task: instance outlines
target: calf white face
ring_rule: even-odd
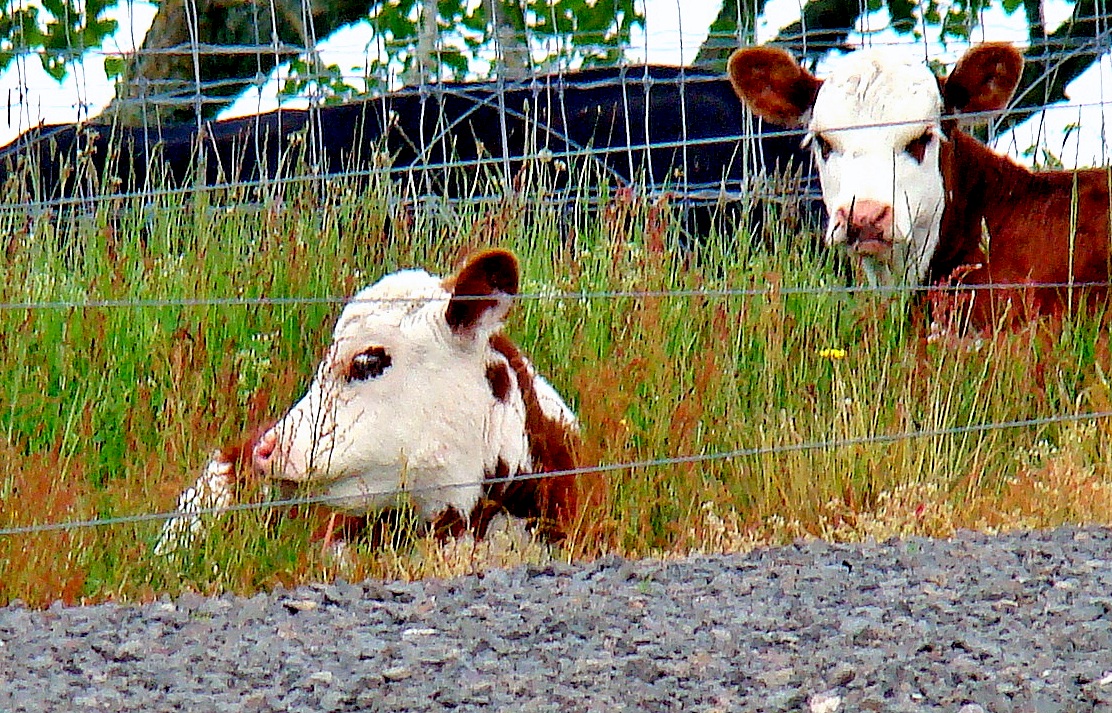
[[[829,217],[826,243],[841,246],[860,259],[871,281],[884,284],[924,281],[936,245],[945,201],[940,156],[942,98],[937,79],[922,62],[908,62],[885,52],[865,51],[849,54],[823,83],[813,106],[807,139],[811,144]]]
[[[511,254],[492,250],[473,259],[457,277],[444,280],[419,270],[397,272],[360,292],[341,314],[330,345],[305,396],[259,441],[254,454],[256,468],[277,479],[307,483],[311,492],[330,496],[329,506],[359,514],[391,506],[400,492],[407,492],[419,513],[429,520],[450,506],[466,517],[479,498],[484,474],[493,473],[501,461],[513,473],[528,469],[530,456],[525,427],[525,406],[506,357],[492,346],[491,337],[499,331],[518,284],[517,265]],[[550,415],[571,424],[575,419],[557,395]]]
[[[777,48],[755,47],[738,50],[729,58],[729,79],[740,98],[759,117],[786,126],[805,125],[820,177],[829,220],[826,236],[827,244],[840,246],[861,263],[871,283],[925,283],[939,241],[947,196],[946,173],[947,131],[956,130],[956,122],[943,122],[944,113],[997,111],[1006,105],[1022,74],[1022,56],[1010,45],[989,43],[970,50],[946,80],[938,80],[921,59],[910,59],[891,50],[862,50],[841,58],[827,78],[820,80],[798,65],[788,53]]]

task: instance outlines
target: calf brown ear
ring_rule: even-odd
[[[734,90],[742,101],[757,115],[766,120],[785,127],[797,126],[803,123],[804,116],[812,107],[822,82],[807,71],[785,50],[772,47],[752,47],[735,50],[728,62],[728,75]]]
[[[965,54],[943,84],[943,93],[947,112],[977,113],[999,111],[1005,107],[1012,96],[1021,78],[1023,69],[1023,56],[1009,43],[986,43],[971,49]]]
[[[519,288],[519,272],[517,258],[507,250],[487,250],[470,257],[455,276],[447,280],[445,286],[452,294],[445,315],[449,327],[457,334],[472,334],[482,327],[494,328],[503,321]]]

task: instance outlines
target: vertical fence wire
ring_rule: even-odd
[[[197,6],[197,0],[187,0],[185,8],[194,77],[195,87],[193,98],[193,104],[197,131],[199,136],[203,130],[203,112],[204,88],[202,84],[200,60],[199,14]],[[197,148],[200,156],[204,154],[204,145],[202,141]]]

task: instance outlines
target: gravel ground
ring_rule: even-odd
[[[862,545],[807,543],[737,556],[704,556],[672,561],[628,561],[613,557],[580,566],[556,565],[495,571],[480,577],[412,583],[325,584],[243,598],[186,596],[145,605],[0,609],[0,711],[400,711],[483,710],[541,711],[961,711],[1112,711],[1112,533],[1103,529],[1063,529],[994,537],[965,533],[949,541],[914,539]]]

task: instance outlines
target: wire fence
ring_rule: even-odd
[[[792,146],[805,138],[805,130],[765,128],[751,131],[730,131],[728,125],[711,136],[686,136],[672,140],[623,141],[617,146],[596,146],[513,110],[499,109],[501,133],[508,131],[507,118],[532,124],[533,144],[544,143],[534,138],[539,130],[567,148],[554,150],[546,146],[517,150],[503,156],[481,156],[427,159],[437,145],[452,140],[452,135],[477,109],[497,107],[497,94],[475,98],[465,89],[436,85],[431,89],[398,91],[390,97],[464,97],[473,103],[463,114],[450,117],[442,113],[436,118],[437,131],[422,139],[417,161],[408,164],[332,170],[310,169],[249,180],[181,181],[181,186],[124,191],[99,189],[118,176],[96,175],[98,190],[78,196],[0,202],[0,214],[38,214],[50,209],[78,208],[90,212],[105,204],[127,201],[151,202],[161,198],[267,189],[272,191],[325,179],[340,182],[378,177],[401,182],[415,172],[476,172],[504,166],[508,159],[519,165],[548,165],[562,161],[587,160],[615,185],[635,185],[646,197],[668,196],[683,205],[716,205],[726,200],[755,203],[765,200],[816,202],[821,196],[815,176],[788,183],[776,180],[777,168],[799,168],[803,153],[762,154],[756,146],[770,141]],[[29,155],[33,149],[49,152],[56,148],[56,135],[31,136],[0,155],[0,179],[5,158],[12,166],[24,159],[27,165],[9,171],[9,176],[22,177],[42,169],[43,159]],[[505,199],[505,192],[485,195],[407,195],[391,197],[393,204],[472,202]],[[683,179],[643,183],[642,172],[654,152],[665,153]],[[719,176],[693,182],[686,149],[705,149],[715,155]],[[544,199],[549,203],[603,203],[602,193],[575,187]],[[576,81],[576,90],[617,88],[628,89],[635,81],[622,76],[593,81]],[[694,76],[661,81],[653,78],[651,85],[669,84],[696,88],[701,84],[723,84],[722,77]],[[999,111],[942,115],[943,120],[985,121],[1001,116]],[[1102,100],[1046,108],[1056,111],[1102,109],[1110,103]],[[101,151],[109,156],[121,150],[128,140],[110,133]],[[831,132],[900,126],[900,121],[829,128]],[[644,117],[625,116],[624,136],[637,136],[633,121],[649,122],[648,105]],[[187,153],[181,172],[185,173],[206,162],[204,156]],[[166,140],[157,132],[149,141],[155,147]],[[197,139],[191,133],[184,138],[191,148]],[[203,136],[196,146],[203,153],[207,146]],[[105,170],[106,159],[95,165],[97,173]],[[1023,111],[1003,112],[1004,117]],[[534,90],[529,84],[519,84],[523,88]],[[91,125],[83,130],[96,133]],[[686,99],[680,94],[681,108]]]
[[[562,23],[531,6],[532,20],[506,35],[492,3],[484,26],[464,8],[454,29],[429,26],[428,3],[395,17],[387,7],[374,9],[361,25],[368,34],[361,44],[339,39],[348,66],[362,66],[359,74],[322,59],[329,29],[305,3],[254,4],[235,21],[244,23],[236,44],[207,41],[198,25],[182,26],[171,43],[161,47],[162,16],[155,17],[156,31],[142,44],[143,25],[123,27],[115,34],[130,36],[132,47],[120,53],[81,38],[43,47],[13,45],[14,92],[9,91],[8,120],[29,129],[39,124],[48,105],[30,96],[33,60],[62,69],[79,60],[113,59],[129,73],[103,115],[90,108],[76,119],[95,125],[142,129],[142,143],[172,141],[163,135],[160,108],[184,107],[197,114],[186,119],[196,131],[174,139],[203,154],[214,139],[213,116],[201,113],[202,106],[226,106],[234,95],[256,95],[251,115],[266,107],[300,106],[309,113],[300,123],[309,152],[328,155],[332,103],[374,97],[374,108],[388,124],[392,113],[417,145],[415,160],[375,169],[327,164],[322,171],[337,178],[357,178],[385,172],[395,180],[419,166],[426,172],[491,168],[512,161],[545,161],[587,157],[607,166],[614,180],[668,189],[683,200],[708,202],[759,198],[755,176],[772,172],[790,159],[806,171],[806,153],[765,147],[770,141],[796,141],[800,133],[763,129],[735,108],[716,117],[713,135],[707,135],[707,106],[703,102],[711,86],[723,87],[721,60],[728,49],[762,39],[744,2],[738,5],[731,32],[707,31],[697,45],[716,59],[664,79],[638,70],[630,52],[643,46],[645,55],[664,36],[647,31],[658,19],[634,1],[625,12],[645,16],[643,37],[629,35],[629,19],[616,18],[600,31],[552,31]],[[920,44],[928,56],[949,56],[966,44],[962,36],[996,39],[992,33],[1021,42],[1040,70],[1018,97],[1071,70],[1073,62],[1091,62],[1109,49],[1108,21],[1102,6],[1079,3],[1059,29],[1023,27],[1014,11],[994,19],[983,14],[936,27],[922,16],[915,35],[894,31],[881,14],[861,12],[855,26],[777,31],[776,41],[815,52],[816,48]],[[577,134],[573,125],[583,120],[563,88],[576,92],[620,89],[603,99],[623,105],[607,139],[621,133],[622,142],[600,142],[598,131]],[[1081,130],[1069,118],[1049,122],[1076,142],[1080,161],[1108,155],[1103,130],[1103,90],[1096,95],[1052,107],[1055,114],[1099,112],[1100,134],[1077,140]],[[321,157],[310,155],[306,172],[276,174],[277,165],[262,170],[266,177],[228,175],[220,182],[244,188],[321,179]],[[1056,132],[1040,113],[1033,139],[1008,138],[1011,152],[1038,154],[1037,145],[1060,157],[1071,157],[1067,146],[1049,145]],[[462,134],[475,133],[481,124],[489,127],[481,142],[496,155],[439,155],[434,147]],[[95,204],[103,196],[51,196],[46,192],[18,201],[28,209]],[[143,74],[144,65],[177,58],[189,61],[183,77],[163,78]],[[668,181],[644,161],[648,153],[669,153],[668,162],[682,177]],[[610,65],[602,82],[584,74],[586,58],[606,56]],[[11,160],[48,136],[33,132],[0,158]],[[239,58],[246,62],[234,78],[203,64]],[[202,17],[212,9],[204,0],[189,0],[184,19]],[[398,152],[385,126],[360,140],[383,141],[389,154]],[[161,187],[147,183],[134,191],[111,191],[122,196],[159,195]],[[533,117],[508,100],[515,92],[531,96]],[[408,97],[420,98],[421,109],[411,117],[396,107]],[[664,111],[681,115],[679,131],[664,132]],[[88,70],[81,77],[84,95],[94,91]],[[681,27],[689,10],[677,3],[674,11]],[[455,98],[470,102],[462,111],[445,106]],[[188,181],[179,181],[182,191],[207,190]],[[421,129],[429,111],[435,119],[431,133]],[[708,154],[721,154],[697,177]],[[538,93],[538,84],[556,85],[555,93]],[[549,115],[537,118],[542,103],[552,104]],[[361,90],[347,84],[358,77],[367,80]],[[100,153],[123,149],[120,144],[98,147]],[[513,134],[530,133],[532,148]],[[290,21],[297,27],[291,36],[282,29]],[[482,108],[494,109],[497,116],[480,116]],[[808,187],[813,200],[817,187],[812,179]],[[517,65],[506,58],[520,54]],[[448,61],[458,55],[466,64]],[[186,151],[193,164],[201,160]],[[141,154],[132,161],[152,160]]]
[[[565,477],[600,476],[634,470],[725,461],[802,452],[850,448],[858,446],[885,445],[908,440],[982,434],[990,432],[1107,419],[1112,417],[1112,411],[1096,411],[1083,413],[932,429],[915,430],[898,433],[740,449],[714,453],[677,455],[637,461],[604,464],[568,469],[485,478],[483,486]],[[0,528],[0,537],[35,534],[164,521],[175,518],[263,510],[274,510],[303,505],[326,505],[344,499],[350,500],[351,496],[315,495],[253,502],[243,502],[217,507],[202,507],[185,511],[178,510],[82,520],[46,523],[16,527]],[[463,485],[413,486],[391,491],[375,492],[375,496],[402,496],[470,487]]]
[[[674,290],[625,290],[525,293],[513,295],[514,300],[530,302],[584,302],[617,300],[754,298],[801,296],[805,297],[870,295],[885,296],[937,294],[958,295],[993,292],[1006,293],[1039,290],[1074,290],[1081,293],[1112,288],[1112,282],[1031,282],[1012,283],[916,285],[912,284],[787,286],[769,284],[765,287]],[[437,300],[428,297],[367,298],[334,295],[303,297],[224,297],[190,298],[0,302],[0,312],[11,311],[123,309],[155,309],[185,307],[234,307],[381,304],[421,304]],[[454,300],[483,302],[490,298],[483,296],[456,296]]]
[[[0,204],[0,215],[33,216],[60,210],[95,211],[106,205],[227,191],[272,190],[307,182],[375,178],[403,182],[417,171],[443,176],[422,193],[393,199],[412,202],[433,193],[433,200],[472,203],[505,195],[451,194],[449,174],[567,161],[590,161],[615,185],[633,185],[649,196],[668,194],[691,205],[737,201],[818,199],[818,190],[799,142],[803,132],[762,126],[738,107],[720,70],[690,67],[658,75],[637,66],[624,46],[611,67],[586,71],[587,59],[614,51],[616,45],[592,43],[587,36],[561,38],[525,36],[523,65],[512,72],[505,56],[521,49],[500,44],[492,30],[483,35],[466,71],[448,72],[454,38],[445,38],[413,62],[381,38],[353,53],[347,69],[327,62],[311,21],[303,24],[299,41],[283,41],[275,28],[281,20],[272,2],[252,28],[259,41],[231,44],[202,41],[198,34],[198,1],[189,0],[191,41],[163,47],[138,47],[123,53],[99,47],[24,51],[9,69],[8,123],[29,132],[0,154],[0,186],[19,199]],[[59,107],[31,102],[30,62],[53,58],[73,65],[109,60],[127,63],[182,58],[191,60],[191,77],[135,81],[112,101],[115,111],[100,119],[82,98],[76,113],[84,125],[50,132],[37,127],[43,118],[30,113]],[[984,433],[1108,419],[1112,411],[1088,412],[702,453],[671,454],[656,458],[520,476],[514,479],[601,474]],[[608,300],[766,298],[773,289],[778,296],[884,295],[981,290],[989,286],[833,285],[677,290],[627,290],[521,294],[516,299],[547,302]],[[0,313],[56,310],[138,309],[349,304],[350,294],[307,297],[224,297],[0,302]],[[1090,36],[1022,37],[1028,54],[1046,62],[1037,80],[1049,79],[1079,58],[1104,55],[1112,45],[1108,12],[1077,13],[1071,21],[1092,28]],[[168,511],[0,528],[4,537],[167,520],[183,513]],[[824,47],[906,45],[908,40],[861,25],[839,29],[842,40],[815,39],[805,33],[784,33],[779,40],[813,49]],[[1096,94],[1066,104],[1040,106],[1044,112],[1100,112],[1098,143],[1085,150],[1095,156],[1107,156],[1103,115],[1107,103],[1102,84]],[[227,172],[211,179],[201,173],[208,152],[253,152],[251,170]],[[255,70],[231,79],[201,77],[203,60],[256,59]],[[290,117],[265,126],[262,114],[223,120],[209,108],[230,106],[238,93],[238,108],[273,106]],[[327,503],[328,497],[306,497],[202,509],[189,515]],[[86,170],[98,180],[87,192],[68,182],[81,165],[83,138],[98,143],[99,161]],[[170,157],[166,146],[180,147],[181,172],[174,181],[130,180],[140,167],[144,176]],[[706,36],[702,43],[708,50],[731,48],[755,38],[752,26]],[[1112,286],[1106,282],[994,284],[993,289],[1103,290]],[[787,197],[761,181],[792,163],[804,174]],[[263,166],[266,153],[296,133],[302,162],[280,158]],[[167,110],[184,107],[192,116],[180,133],[158,120]],[[360,105],[358,133],[338,131],[339,110]],[[609,194],[572,189],[555,200],[603,203]],[[341,147],[358,140],[364,151],[328,162],[334,138]],[[130,151],[124,172],[110,177],[108,156]],[[924,34],[923,49],[940,56],[953,51]],[[492,78],[477,80],[471,67],[484,62]],[[613,114],[603,133],[597,114],[605,109]],[[475,141],[470,154],[461,149],[460,137]],[[111,178],[120,178],[123,189],[105,190]],[[220,129],[236,122],[225,146]],[[101,138],[89,139],[97,126],[110,127]],[[298,15],[312,20],[307,4],[301,3]],[[366,71],[352,72],[351,63],[362,63]],[[374,163],[383,153],[391,158],[385,165]],[[126,111],[140,118],[124,121]]]

